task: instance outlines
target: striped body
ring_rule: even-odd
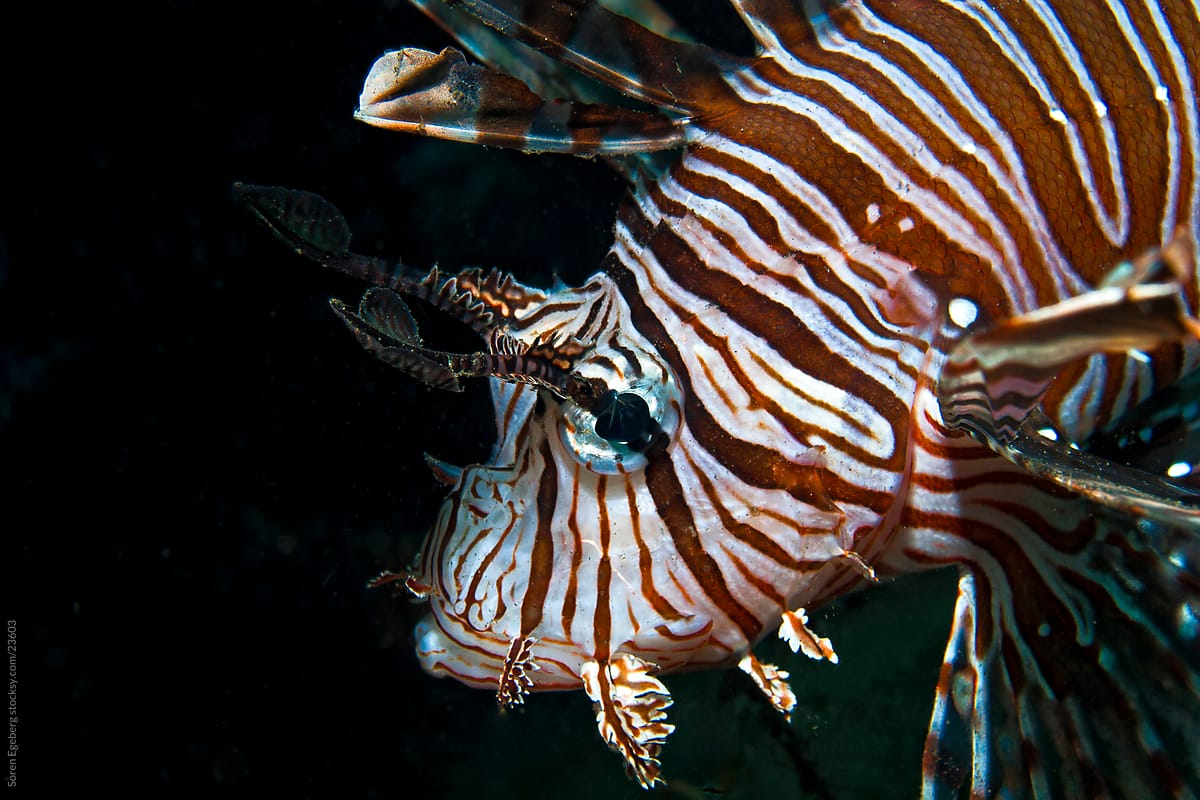
[[[1041,316],[1074,297],[1097,303],[1114,267],[1189,231],[1183,260],[1193,262],[1200,217],[1200,9],[1193,0],[849,1],[836,4],[734,0],[762,53],[744,60],[665,37],[671,26],[652,3],[630,3],[643,28],[595,4],[419,3],[485,62],[526,79],[534,94],[496,72],[466,71],[460,56],[388,54],[369,77],[359,116],[376,124],[489,144],[618,155],[633,183],[602,270],[581,287],[501,298],[461,282],[443,296],[489,309],[503,333],[531,352],[571,341],[570,384],[643,397],[654,423],[640,446],[603,437],[589,396],[523,368],[492,369],[498,443],[487,464],[443,472],[454,483],[407,584],[432,605],[416,636],[422,666],[518,702],[527,690],[584,688],[595,701],[601,733],[644,786],[655,784],[669,695],[651,673],[738,663],[785,713],[796,703],[781,671],[746,654],[774,626],[811,656],[836,660],[830,644],[806,628],[804,612],[882,574],[956,565],[963,578],[924,763],[926,795],[949,797],[968,772],[975,794],[1200,794],[1196,533],[1166,534],[1150,523],[1097,515],[1086,501],[1001,454],[1035,410],[1066,442],[1085,438],[1197,365],[1197,344],[1132,337],[1042,376],[1033,345],[980,371],[975,394],[947,390],[956,346],[987,330],[1050,330]],[[351,325],[360,339],[389,329],[406,370],[448,370],[412,331],[364,309]],[[660,110],[652,123],[597,106],[577,71]],[[992,415],[984,433],[942,415],[957,401]],[[1195,313],[1200,286],[1185,269],[1172,285],[1173,300]],[[353,268],[376,282],[412,294],[412,283]],[[669,168],[638,154],[682,146]],[[556,86],[575,106],[540,104]],[[1063,330],[1042,342],[1047,352],[1072,336]],[[420,95],[396,88],[419,72]],[[1137,305],[1114,287],[1113,308]],[[440,69],[439,95],[423,78]]]
[[[501,443],[489,467],[469,467],[424,547],[421,578],[435,588],[434,620],[419,637],[424,665],[477,685],[494,687],[513,638],[537,637],[543,669],[532,676],[538,688],[577,688],[581,663],[619,651],[635,652],[665,669],[734,660],[788,607],[818,605],[866,579],[847,550],[877,564],[903,528],[901,560],[957,562],[972,548],[968,528],[1017,506],[1055,516],[1004,520],[1015,530],[1073,528],[1086,512],[942,425],[931,390],[946,345],[962,333],[947,314],[952,299],[967,298],[978,311],[975,326],[1050,304],[1093,286],[1112,265],[1162,241],[1180,224],[1195,226],[1197,207],[1195,68],[1200,26],[1193,7],[1174,9],[1174,37],[1161,41],[1162,9],[1131,21],[1115,11],[1110,38],[1070,36],[1068,26],[1094,26],[1096,9],[1010,4],[1008,13],[948,4],[849,6],[796,35],[819,46],[734,71],[713,100],[722,111],[692,122],[689,147],[668,174],[638,186],[622,212],[604,274],[516,317],[512,329],[531,340],[550,331],[566,332],[607,351],[600,370],[628,379],[648,362],[681,385],[684,419],[667,454],[633,475],[594,475],[563,442],[564,410],[552,401],[537,414],[528,388],[496,387]],[[1096,359],[1064,380],[1052,409],[1066,431],[1087,432],[1103,416],[1146,395],[1181,367],[1176,357],[1166,367],[1136,358]],[[633,360],[614,349],[622,341],[638,350]]]

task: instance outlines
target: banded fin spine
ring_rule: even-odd
[[[562,152],[583,155],[619,155],[649,152],[677,147],[684,143],[683,123],[659,113],[612,106],[542,98],[517,78],[466,62],[461,52],[448,48],[436,54],[413,47],[387,53],[374,63],[363,87],[356,118],[373,126],[451,140],[540,152]]]
[[[730,0],[733,6],[761,48],[768,53],[780,50],[796,50],[804,43],[813,40],[810,26],[798,0]]]
[[[473,16],[440,0],[410,0],[413,4],[447,32],[474,59],[519,80],[540,96],[590,103],[611,103],[619,94],[528,46],[505,37]],[[649,0],[602,0],[605,6],[637,22],[651,31],[668,38],[689,43],[692,39],[662,7]]]
[[[938,685],[923,764],[923,798],[956,798],[961,784],[969,779],[971,797],[1200,797],[1200,588],[1200,533],[1143,520],[1097,517],[1077,499],[1050,497],[1032,484],[1023,498],[989,504],[990,519],[967,516],[937,535],[915,527],[906,528],[898,538],[909,569],[956,563],[961,575],[953,627]],[[1055,516],[1061,530],[1042,521]]]
[[[1200,337],[1200,322],[1189,314],[1186,288],[1195,277],[1193,234],[1183,229],[1163,248],[1114,268],[1099,288],[1039,310],[1002,321],[992,328],[967,334],[950,351],[940,372],[936,389],[942,418],[952,427],[969,432],[995,452],[1033,474],[1052,481],[1107,507],[1127,511],[1169,524],[1200,530],[1200,492],[1082,451],[1060,437],[1038,406],[1053,382],[1066,366],[1093,354],[1151,350],[1163,344]]]
[[[720,74],[738,63],[738,59],[703,45],[671,39],[607,8],[596,0],[541,5],[535,9],[518,0],[465,0],[458,5],[497,32],[565,64],[631,98],[637,99],[663,110],[684,114],[713,107],[714,99],[728,92]]]
[[[1177,284],[1150,284],[1125,288],[1105,287],[999,323],[994,328],[965,336],[951,351],[939,377],[938,392],[944,419],[950,424],[969,429],[987,441],[1011,439],[1065,365],[1094,353],[1152,349],[1166,342],[1200,336],[1200,323],[1188,316]]]

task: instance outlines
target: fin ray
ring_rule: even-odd
[[[972,797],[1196,797],[1200,792],[1200,641],[1194,615],[1200,601],[1200,535],[1151,522],[1079,519],[1082,526],[1095,525],[1085,543],[1053,542],[1054,531],[1026,529],[1022,534],[980,523],[940,540],[935,559],[958,561],[962,571],[954,623],[938,685],[923,765],[923,798],[956,798],[960,784],[969,780]],[[920,536],[910,536],[910,552],[921,550]]]
[[[739,60],[702,45],[670,39],[606,8],[596,0],[541,5],[534,10],[515,0],[465,0],[460,4],[466,11],[497,31],[570,66],[623,94],[663,109],[685,114],[701,111],[718,95],[725,92],[720,74]]]
[[[676,148],[684,143],[684,123],[659,113],[607,105],[543,99],[517,78],[476,65],[468,65],[460,52],[449,48],[437,54],[412,48],[387,53],[375,62],[364,84],[355,117],[373,126],[427,135],[457,141],[513,148],[533,152],[564,152],[587,155],[622,155]]]

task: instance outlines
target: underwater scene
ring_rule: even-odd
[[[40,173],[0,236],[0,524],[16,591],[6,603],[8,699],[6,789],[37,796],[75,787],[293,797],[751,798],[1194,797],[1200,794],[1200,132],[1200,7],[1189,2],[770,0],[534,2],[165,4],[146,17],[95,8],[61,25],[46,76],[64,146],[35,131],[28,138]]]

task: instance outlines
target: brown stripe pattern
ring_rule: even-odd
[[[545,389],[492,380],[499,438],[491,460],[462,471],[426,542],[415,579],[431,589],[431,614],[418,630],[418,652],[427,670],[501,691],[586,688],[596,701],[601,729],[646,786],[656,782],[661,726],[643,748],[612,715],[622,669],[644,680],[658,726],[667,697],[647,671],[735,663],[791,609],[818,606],[880,572],[957,566],[964,576],[926,749],[923,794],[949,798],[966,779],[974,796],[1193,796],[1200,795],[1197,542],[1095,518],[1081,500],[996,456],[944,420],[936,391],[956,342],[1090,292],[1112,268],[1200,223],[1200,11],[1192,0],[1028,0],[1024,2],[731,0],[760,45],[756,58],[737,58],[662,35],[669,26],[653,2],[627,4],[643,24],[584,1],[422,3],[490,67],[516,69],[524,53],[553,74],[529,83],[541,94],[558,85],[572,102],[589,99],[579,74],[656,108],[655,113],[573,110],[550,125],[547,106],[507,78],[444,53],[403,74],[424,92],[444,69],[476,105],[445,110],[451,131],[420,127],[422,133],[536,150],[618,154],[633,184],[602,271],[586,283],[514,305],[502,331],[519,342],[578,342],[575,381],[644,398],[654,426],[645,446],[604,438],[590,409]],[[1192,346],[1065,359],[1024,371],[1019,360],[958,365],[964,405],[987,410],[1008,435],[1037,403],[1060,435],[1078,442],[1200,361]],[[372,73],[371,121],[415,131],[426,104]],[[684,145],[669,169],[638,154]],[[1193,273],[1181,293],[1194,314],[1200,293]],[[1106,319],[1094,314],[1092,334],[1103,339]],[[486,115],[518,109],[493,125]]]

